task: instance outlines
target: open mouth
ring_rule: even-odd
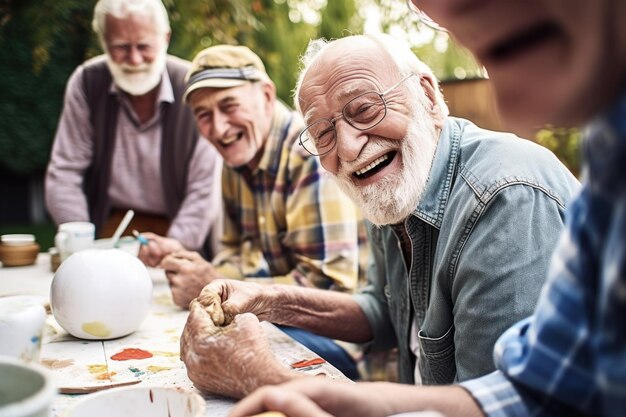
[[[243,134],[242,132],[235,134],[224,138],[220,140],[220,144],[225,147],[226,147],[232,144],[242,138]]]
[[[559,35],[560,30],[554,22],[545,21],[531,27],[523,31],[518,33],[505,41],[498,44],[492,48],[489,54],[490,58],[496,60],[500,61],[508,59],[517,54],[520,54],[554,38]]]
[[[383,155],[372,162],[365,167],[355,171],[353,175],[358,179],[365,179],[370,177],[381,171],[385,167],[389,165],[393,160],[397,153],[396,151],[393,151]]]

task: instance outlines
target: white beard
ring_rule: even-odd
[[[377,226],[400,223],[410,215],[416,208],[425,189],[438,141],[437,131],[431,117],[422,108],[415,111],[410,125],[396,157],[402,157],[402,171],[398,174],[388,175],[373,184],[366,186],[355,186],[350,175],[354,170],[342,164],[335,179],[339,186],[355,203],[362,211],[365,217]],[[382,148],[392,150],[398,141],[371,136],[361,156],[356,163],[360,163],[371,155],[378,154]]]
[[[136,66],[132,66],[125,64],[118,64],[113,61],[107,53],[106,57],[108,67],[112,75],[115,84],[123,91],[133,96],[141,96],[149,92],[157,86],[160,82],[166,65],[167,51],[167,44],[161,47],[155,59],[152,63],[144,63]]]

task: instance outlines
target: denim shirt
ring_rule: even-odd
[[[425,190],[415,211],[400,225],[369,228],[372,255],[368,272],[368,284],[355,298],[369,321],[374,337],[365,351],[399,347],[398,368],[400,382],[412,383],[416,359],[409,347],[411,324],[415,316],[419,329],[420,358],[419,369],[424,384],[446,384],[484,375],[494,370],[492,351],[497,337],[512,324],[532,313],[547,271],[550,257],[562,228],[565,205],[579,188],[579,183],[551,152],[540,146],[510,134],[483,130],[466,120],[448,117],[442,130]],[[402,250],[402,240],[411,245],[411,258],[408,269]]]

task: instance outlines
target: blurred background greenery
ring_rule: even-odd
[[[102,52],[91,29],[92,11],[97,0],[0,0],[0,149],[0,233],[36,233],[43,249],[52,245],[51,239],[54,229],[45,211],[43,200],[43,177],[62,104],[66,81],[75,67],[88,58]],[[292,103],[291,94],[298,68],[298,56],[304,52],[309,39],[323,37],[330,39],[363,32],[383,31],[407,40],[421,59],[431,66],[444,83],[486,77],[484,71],[465,50],[454,43],[446,33],[434,31],[418,22],[416,17],[409,13],[405,3],[397,0],[346,0],[340,1],[307,0],[162,0],[169,11],[172,35],[169,53],[190,60],[199,49],[221,43],[249,45],[264,60],[269,74],[276,83],[279,97],[288,104]],[[540,130],[536,140],[555,151],[576,173],[579,138],[578,132],[548,128]],[[460,97],[470,102],[476,97],[460,92]],[[496,113],[492,106],[486,113]]]

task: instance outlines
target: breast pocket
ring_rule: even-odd
[[[422,383],[426,385],[435,385],[450,384],[454,382],[456,375],[454,333],[454,327],[452,324],[442,337],[428,337],[424,331],[420,330],[418,334],[420,349],[419,369],[422,376]]]

